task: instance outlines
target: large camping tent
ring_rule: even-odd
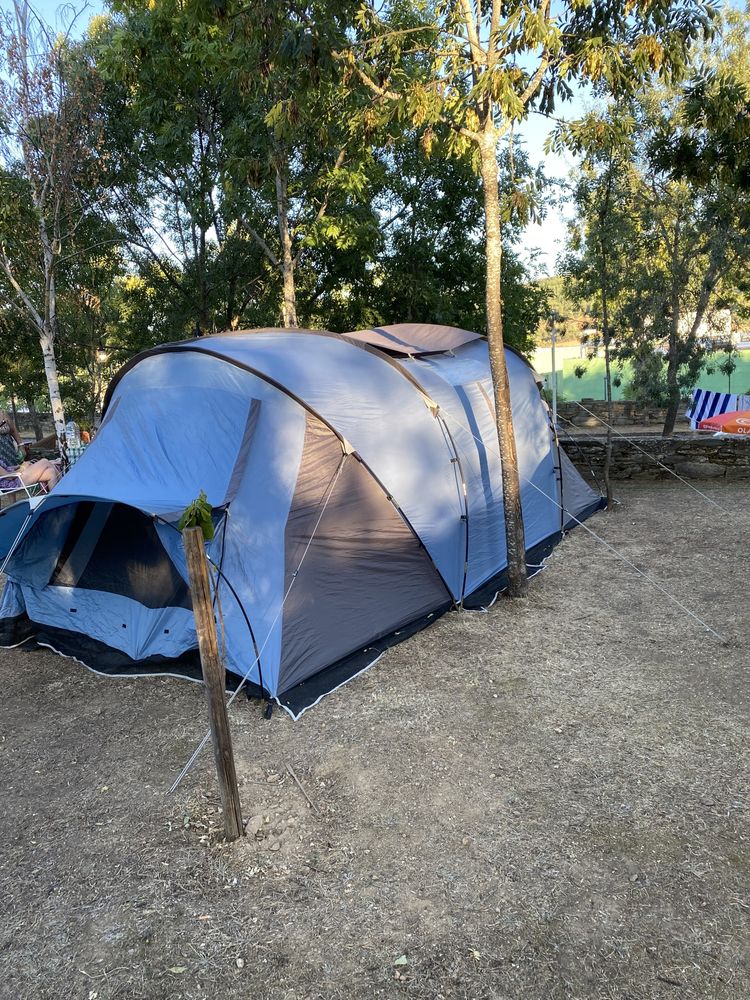
[[[452,606],[481,607],[503,586],[506,557],[499,457],[486,341],[476,334],[447,327],[405,324],[340,335],[317,331],[261,329],[163,345],[138,356],[121,370],[108,390],[102,427],[88,451],[41,504],[25,501],[0,514],[0,549],[8,579],[0,608],[0,644],[33,640],[109,673],[195,672],[196,640],[178,523],[182,510],[204,490],[213,509],[216,535],[206,548],[215,568],[228,671],[297,714],[371,663],[386,646],[409,635]],[[586,485],[558,445],[532,369],[521,357],[507,350],[529,564],[535,569],[564,530],[600,507],[602,498]]]

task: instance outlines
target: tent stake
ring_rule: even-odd
[[[243,835],[243,825],[225,696],[225,670],[220,658],[202,529],[198,527],[187,527],[182,532],[203,676],[207,696],[210,728],[222,803],[226,838],[232,842]]]

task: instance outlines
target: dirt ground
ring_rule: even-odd
[[[202,689],[176,679],[106,680],[51,652],[1,652],[0,996],[5,1000],[82,1000],[423,998],[640,1000],[750,997],[750,869],[748,747],[747,485],[705,487],[730,513],[722,515],[680,484],[622,485],[619,512],[595,517],[589,526],[658,579],[727,639],[722,645],[582,529],[567,537],[522,604],[499,600],[488,614],[454,613],[389,652],[374,668],[328,698],[294,724],[280,711],[266,722],[257,704],[238,701],[230,712],[249,836],[234,846],[224,846],[210,751],[172,797],[166,791],[206,728]],[[288,769],[290,765],[314,804],[311,809]]]

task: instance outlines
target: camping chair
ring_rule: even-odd
[[[10,474],[0,475],[0,511],[23,499],[31,499],[47,493],[46,485],[42,483],[25,484],[18,475]]]

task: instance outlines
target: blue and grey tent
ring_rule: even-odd
[[[118,373],[108,390],[101,429],[85,454],[46,499],[19,503],[0,514],[0,550],[8,580],[0,608],[0,643],[37,642],[112,674],[197,673],[196,638],[178,522],[183,510],[203,489],[213,510],[216,536],[206,549],[214,567],[229,673],[296,715],[373,662],[387,646],[409,636],[450,608],[485,606],[502,587],[507,565],[499,462],[487,346],[479,335],[448,327],[404,323],[342,336],[318,331],[264,330],[226,334],[163,345],[136,357]],[[507,350],[529,563],[536,569],[566,529],[600,508],[602,498],[584,482],[559,446],[532,370],[523,358]]]

